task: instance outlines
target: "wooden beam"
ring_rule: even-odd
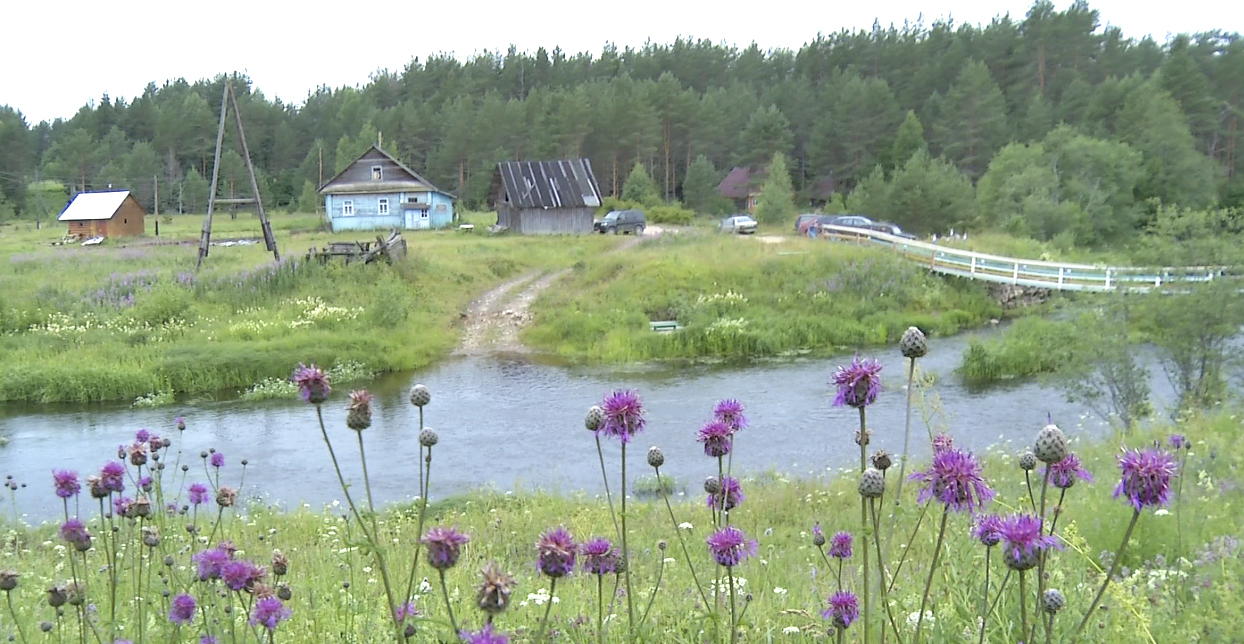
[[[222,96],[220,116],[217,133],[212,175],[207,212],[202,228],[198,258],[196,264],[196,270],[198,270],[209,251],[212,219],[219,176],[219,170],[224,130],[230,91],[229,81],[226,79]]]
[[[234,93],[231,91],[231,86],[227,80],[226,85],[228,98],[233,108],[235,122],[242,151],[242,155],[247,167],[253,198],[261,224],[267,249],[273,252],[275,259],[279,261],[280,257],[275,238],[263,207],[261,196],[252,162],[249,153],[243,129],[243,124]]]

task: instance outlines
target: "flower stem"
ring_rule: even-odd
[[[11,595],[11,591],[6,591],[5,593],[9,611],[19,635],[20,641],[25,644],[27,641],[20,623],[14,610]]]
[[[538,641],[545,639],[547,625],[553,603],[553,599],[555,596],[556,577],[550,577],[550,590],[549,597],[545,612],[541,621],[538,633],[540,635],[535,639]],[[455,633],[458,631],[455,625]],[[448,602],[448,598],[446,595],[446,602]],[[442,580],[443,578],[443,570],[442,572]]]
[[[413,592],[413,584],[417,571],[422,541],[424,521],[428,504],[427,493],[430,486],[431,447],[428,447],[426,459],[427,463],[426,471],[422,466],[423,460],[423,448],[421,444],[420,449],[421,462],[420,473],[424,478],[420,481],[421,497],[421,503],[417,526],[417,531],[415,539],[415,551],[408,580],[407,590],[404,599],[409,600]]]
[[[363,431],[356,431],[358,439],[362,470],[367,498],[369,514],[371,521],[371,547],[381,574],[387,600],[391,611],[395,611],[397,606],[383,551],[380,547],[378,526],[364,450]],[[394,621],[399,633],[399,638],[403,637],[400,620],[394,614]]]
[[[424,477],[422,455],[423,457],[423,447],[420,442],[419,476],[419,494],[421,498],[426,498],[426,491],[424,485]],[[420,405],[419,410],[419,433],[421,434],[424,428],[423,408]]]
[[[1114,557],[1111,567],[1087,612],[1075,631],[1072,640],[1076,640],[1082,632],[1093,613],[1098,606],[1112,578],[1117,571],[1129,540],[1140,515],[1140,510],[1135,509],[1131,520],[1126,530],[1121,544]]]
[[[697,591],[700,595],[706,610],[709,610],[709,603],[707,599],[702,585],[699,581],[681,530],[678,526],[677,522],[667,495],[661,483],[659,468],[653,468],[656,470],[657,484],[658,489],[666,505],[668,511],[685,558],[689,569],[695,583]]]
[[[897,507],[901,502],[901,495],[905,472],[905,467],[909,451],[911,428],[911,413],[914,378],[914,374],[916,359],[910,358],[907,390],[906,395],[905,434],[902,457],[901,456],[899,475],[894,503]],[[893,530],[893,522],[891,525],[891,535]]]
[[[603,644],[604,640],[603,617],[603,575],[598,574],[598,599],[597,640],[599,644]]]
[[[439,577],[442,590],[442,594],[446,607],[449,619],[455,638],[458,637],[459,628],[458,628],[448,593],[447,586],[445,579],[445,573],[443,569],[438,569]],[[550,596],[550,607],[552,600]],[[547,612],[546,617],[547,620]]]
[[[1021,616],[1021,633],[1026,638],[1028,633],[1027,606],[1026,598],[1025,571],[1019,570],[1019,600]]]
[[[647,606],[644,611],[641,617],[640,622],[641,625],[646,622],[648,616],[660,588],[663,577],[663,572],[665,565],[664,560],[664,556],[662,556],[658,570],[658,576]]]
[[[1036,512],[1037,508],[1034,494],[1032,488],[1029,472],[1028,470],[1025,470],[1025,480],[1027,488],[1031,506],[1034,513]]]
[[[626,473],[626,442],[621,443],[621,511],[620,524],[622,547],[622,553],[625,569],[628,616],[628,637],[633,640],[635,631],[635,626],[632,583],[631,579],[632,568],[629,558],[626,518],[626,488],[627,484]]]
[[[608,482],[608,478],[603,456],[603,450],[599,436],[596,436],[596,443],[606,495],[611,517],[615,526],[615,531],[619,540],[621,540],[621,531],[619,527],[618,518],[614,508]]]
[[[870,640],[871,628],[870,579],[869,550],[867,544],[869,533],[869,523],[867,514],[868,500],[861,495],[861,536],[863,541],[861,550],[863,573],[862,577],[863,585],[863,641],[867,644]],[[860,426],[859,430],[860,464],[860,471],[861,475],[866,471],[866,449],[867,435],[865,406],[858,407]]]
[[[1049,535],[1054,536],[1058,520],[1061,515],[1066,492],[1066,488],[1062,488],[1060,494],[1058,504],[1056,507],[1054,516],[1052,520]]]
[[[927,512],[929,505],[927,504],[921,506],[921,512],[905,546],[902,554],[894,572],[891,576],[891,581],[887,590],[892,591],[895,582],[907,557],[915,537]]]
[[[992,546],[988,546],[986,549],[985,574],[984,589],[982,598],[980,634],[979,643],[983,644],[989,608],[990,563]]]
[[[736,620],[736,594],[733,582],[732,570],[732,566],[725,566],[729,588],[731,617],[730,622],[730,638],[731,644],[737,643],[738,631]]]
[[[1045,562],[1050,549],[1046,548],[1038,552],[1038,576],[1037,601],[1039,602],[1044,593],[1045,583]],[[1045,518],[1046,504],[1046,499],[1050,476],[1050,466],[1047,464],[1043,478],[1040,501],[1040,509],[1039,520],[1043,523]],[[1026,641],[1034,641],[1038,625],[1042,620],[1036,618],[1033,624],[1033,631],[1030,633],[1025,632]]]
[[[901,641],[897,625],[892,615],[888,601],[885,564],[882,555],[878,516],[876,510],[878,503],[877,499],[869,499],[869,509],[871,517],[878,565],[878,572],[880,595],[880,600],[885,611],[886,616],[895,635],[897,641]],[[883,643],[885,638],[884,629],[883,630]]]
[[[949,505],[944,510],[926,583],[917,617],[916,630],[914,641],[917,644],[920,642],[925,609],[936,569],[941,548],[944,539],[949,513]]]
[[[1048,616],[1046,620],[1046,644],[1052,644],[1052,640],[1053,624],[1054,616],[1051,612]]]

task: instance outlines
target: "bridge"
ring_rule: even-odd
[[[1242,272],[1236,267],[1124,267],[1054,262],[999,256],[898,237],[878,231],[831,225],[822,225],[819,236],[831,240],[888,249],[911,261],[922,263],[934,272],[971,279],[1021,286],[1070,291],[1106,292],[1119,290],[1146,291],[1167,285],[1210,281],[1226,277],[1239,278]]]

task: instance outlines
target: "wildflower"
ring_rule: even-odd
[[[664,464],[665,458],[662,450],[656,446],[651,446],[647,453],[647,461],[649,465],[655,468],[658,468]]]
[[[288,608],[277,598],[269,597],[257,601],[251,615],[249,622],[252,626],[261,625],[271,631],[275,630],[277,626],[282,620],[288,619],[293,612]]]
[[[840,366],[833,377],[832,383],[838,388],[837,395],[834,401],[835,406],[845,405],[857,408],[866,407],[874,402],[881,388],[879,373],[882,368],[881,363],[874,359],[861,359],[857,353],[849,366]]]
[[[374,399],[374,395],[364,389],[351,391],[349,395],[350,400],[346,422],[349,428],[358,431],[370,427],[372,414],[371,404]]]
[[[150,492],[152,488],[153,484],[153,479],[149,476],[142,476],[138,481],[138,486],[145,492]]]
[[[222,570],[232,559],[232,552],[225,547],[217,546],[217,547],[200,552],[192,556],[192,561],[197,564],[197,574],[201,581],[220,578]]]
[[[908,479],[921,482],[923,486],[918,496],[918,502],[922,504],[935,498],[952,510],[962,512],[975,512],[994,497],[994,493],[981,475],[981,466],[972,453],[958,450],[952,448],[935,455],[931,467],[924,472],[915,472]]]
[[[65,541],[75,546],[80,543],[90,543],[91,538],[83,522],[76,518],[70,518],[61,525],[60,532],[61,538]]]
[[[707,456],[717,458],[730,454],[732,432],[730,428],[724,421],[714,420],[706,423],[698,432],[697,441],[704,444],[704,451]]]
[[[221,569],[220,576],[225,585],[236,591],[247,589],[251,587],[266,575],[266,569],[247,560],[236,560],[226,563]]]
[[[569,574],[574,570],[577,547],[568,531],[563,526],[546,531],[537,542],[538,559],[537,568],[543,573],[553,578],[558,578]]]
[[[222,452],[217,451],[211,454],[209,462],[212,467],[219,468],[224,466],[225,460]]]
[[[1043,534],[1043,522],[1040,518],[1026,514],[1011,515],[1003,520],[999,531],[1005,543],[1004,561],[1012,568],[1018,570],[1027,570],[1036,564],[1038,552],[1058,546],[1058,541],[1055,537]]]
[[[605,398],[602,405],[604,413],[604,419],[597,431],[597,436],[601,435],[617,437],[624,443],[629,442],[632,436],[643,431],[646,423],[642,403],[637,393],[632,390],[616,390]]]
[[[193,621],[197,607],[194,597],[187,594],[180,594],[173,598],[168,618],[173,623],[180,626],[188,624]]]
[[[486,624],[482,630],[476,632],[460,631],[459,636],[461,640],[470,644],[509,644],[509,637],[494,630],[492,624]]]
[[[198,644],[218,644],[218,641],[216,637],[209,635],[203,635]]]
[[[141,443],[146,443],[150,441],[151,435],[147,429],[143,428],[136,432],[135,437],[135,441]]]
[[[238,496],[238,492],[236,489],[222,485],[217,489],[216,498],[217,505],[223,508],[233,506],[236,502]]]
[[[822,529],[818,522],[814,525],[813,532],[813,546],[820,548],[826,543],[826,540]]]
[[[128,518],[132,516],[132,512],[134,501],[127,497],[117,497],[113,502],[114,514],[123,518]]]
[[[394,616],[396,621],[403,621],[408,618],[418,617],[422,614],[416,607],[414,601],[407,601],[398,606],[394,610]]]
[[[56,495],[64,500],[75,496],[80,492],[81,486],[76,472],[67,470],[54,470],[53,475]]]
[[[515,581],[513,577],[505,572],[493,562],[489,562],[482,571],[482,582],[477,591],[476,599],[478,608],[491,616],[505,611],[509,604]]]
[[[155,434],[151,434],[147,442],[152,452],[156,452],[166,446],[165,441],[166,440]],[[172,444],[170,440],[168,444]]]
[[[932,445],[933,453],[938,454],[944,452],[953,448],[954,440],[950,435],[943,433],[939,433],[932,438]]]
[[[748,540],[743,532],[732,526],[726,526],[708,537],[706,541],[710,553],[718,564],[729,567],[737,566],[741,561],[756,554],[758,545],[755,540]]]
[[[303,400],[313,404],[319,404],[326,401],[331,390],[328,375],[313,363],[309,366],[301,363],[291,378],[296,385]]]
[[[1131,504],[1138,512],[1148,506],[1165,505],[1169,504],[1171,478],[1176,474],[1176,465],[1171,455],[1156,449],[1149,449],[1142,451],[1125,451],[1117,460],[1122,473],[1121,479],[1113,494],[1115,498],[1125,496]]]
[[[1168,444],[1171,449],[1177,451],[1185,447],[1191,448],[1191,442],[1184,436],[1180,434],[1173,434],[1168,437]]]
[[[840,559],[847,559],[851,557],[853,553],[853,537],[849,532],[839,531],[834,534],[830,541],[830,545],[829,556]]]
[[[176,416],[174,421],[176,428],[180,431],[184,431],[186,428],[186,423],[184,417],[180,416]]]
[[[446,570],[453,567],[459,559],[461,546],[470,541],[469,537],[453,528],[433,527],[422,537],[422,542],[428,546],[427,555],[427,560],[430,565],[438,570]]]
[[[841,591],[829,596],[829,607],[822,613],[822,617],[831,621],[840,628],[846,629],[859,618],[858,601],[854,593],[847,591]]]
[[[580,545],[580,551],[583,557],[583,569],[590,573],[599,575],[612,574],[615,570],[619,555],[608,539],[598,537]]]
[[[199,505],[207,502],[208,498],[208,489],[206,485],[202,483],[193,483],[188,488],[189,502],[194,505]]]
[[[274,550],[272,557],[272,570],[274,575],[278,577],[286,575],[288,571],[289,559],[279,550]]]
[[[706,503],[708,507],[723,511],[728,511],[740,505],[746,498],[737,479],[729,476],[721,477],[719,492],[709,494]]]
[[[148,446],[146,442],[140,443],[136,442],[124,450],[131,464],[135,466],[140,466],[146,464],[148,457]]]
[[[100,471],[99,478],[101,486],[109,492],[118,493],[124,490],[125,467],[120,463],[115,461],[111,461],[104,464]]]
[[[732,433],[748,427],[749,423],[747,418],[744,414],[744,408],[741,402],[735,399],[723,399],[717,403],[714,409],[714,418],[719,421],[724,422],[730,429]]]
[[[971,534],[985,546],[990,547],[998,544],[1002,539],[1002,530],[1004,526],[1004,520],[996,514],[982,514],[976,516]]]
[[[1051,484],[1060,489],[1066,489],[1072,487],[1078,479],[1090,482],[1094,480],[1092,474],[1081,467],[1081,460],[1073,453],[1068,453],[1062,460],[1046,466]]]

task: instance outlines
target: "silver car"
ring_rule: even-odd
[[[722,232],[742,234],[750,234],[756,232],[758,224],[752,217],[745,215],[735,215],[724,219],[721,223],[719,229]]]

